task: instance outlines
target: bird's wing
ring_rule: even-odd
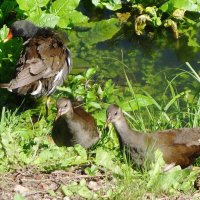
[[[57,75],[64,66],[67,70],[66,61],[66,55],[64,47],[63,49],[63,44],[57,40],[58,39],[52,36],[46,37],[38,36],[40,37],[29,39],[29,41],[25,43],[24,49],[21,55],[21,57],[18,63],[17,73],[16,78],[11,81],[10,89],[16,89],[25,86],[34,82],[38,80],[43,79],[49,78]],[[67,74],[67,72],[65,69],[65,74]]]
[[[155,140],[158,140],[160,144],[168,144],[166,145],[173,144],[182,144],[188,146],[196,145],[200,145],[200,128],[182,128],[180,129],[174,129],[176,130],[171,129],[163,131],[157,132],[158,133],[154,134]]]
[[[200,128],[181,128],[183,129],[179,129],[175,130],[176,132],[174,139],[174,143],[177,144],[185,144],[187,146],[194,146],[192,145],[200,146]]]
[[[82,106],[78,103],[77,102],[73,102],[74,112],[85,122],[83,123],[87,123],[91,125],[89,126],[95,127],[96,125],[96,123],[94,119],[91,114],[90,114],[84,110]]]
[[[22,71],[21,71],[17,74],[16,78],[11,81],[10,89],[16,89],[24,86],[29,84],[42,78],[42,73],[36,73],[36,71],[41,71],[44,67],[42,66],[44,66],[42,61],[37,61],[35,64],[35,62],[27,64]],[[39,69],[41,70],[38,70]]]

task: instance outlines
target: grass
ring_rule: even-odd
[[[119,144],[114,130],[111,126],[108,131],[104,130],[105,116],[105,110],[109,104],[115,102],[123,108],[129,122],[133,128],[144,132],[148,132],[170,128],[191,127],[195,127],[199,125],[200,117],[200,101],[199,96],[193,97],[191,91],[185,90],[178,93],[173,86],[173,82],[168,81],[168,87],[165,92],[170,92],[170,97],[167,103],[156,100],[148,93],[142,90],[140,94],[136,94],[125,72],[125,77],[127,81],[127,87],[123,89],[114,85],[111,80],[101,84],[94,83],[92,77],[97,73],[96,69],[92,68],[82,75],[74,76],[70,76],[65,85],[59,88],[52,100],[52,105],[48,119],[44,118],[41,110],[42,104],[34,109],[29,109],[22,112],[23,105],[14,111],[11,111],[7,108],[3,107],[1,112],[0,131],[0,172],[3,173],[13,172],[21,168],[35,166],[42,172],[49,173],[56,170],[68,170],[73,166],[82,168],[84,174],[95,178],[98,174],[105,175],[105,184],[110,182],[109,177],[112,176],[112,183],[113,187],[110,187],[102,193],[93,191],[94,198],[117,199],[134,199],[148,198],[152,199],[156,197],[166,195],[170,197],[193,192],[193,185],[197,172],[191,171],[187,169],[181,170],[178,166],[168,173],[163,173],[162,168],[164,164],[162,157],[159,152],[156,152],[156,163],[151,163],[151,167],[145,167],[141,170],[132,167],[129,161],[123,154],[119,152]],[[49,137],[56,112],[55,107],[55,100],[60,96],[67,96],[76,98],[81,97],[84,103],[85,109],[91,112],[96,119],[101,137],[97,145],[88,151],[77,145],[74,147],[64,148],[60,148],[53,144]],[[86,182],[82,179],[82,183],[80,180],[61,187],[64,195],[77,195],[87,199],[91,194]],[[124,97],[123,93],[130,94]]]

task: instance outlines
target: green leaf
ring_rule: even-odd
[[[75,10],[71,11],[68,11],[67,16],[66,13],[58,15],[60,16],[60,19],[58,23],[58,26],[62,28],[66,28],[70,26],[72,26],[76,24],[85,23],[87,22],[89,18],[81,13],[82,12],[79,12]]]
[[[66,10],[67,11],[73,11],[79,4],[80,0],[57,0],[53,2],[50,8],[50,12],[53,13],[55,13],[57,15],[63,15],[65,13],[66,16],[67,14]]]
[[[56,26],[60,18],[57,16],[56,15],[43,13],[42,15],[37,15],[33,13],[32,13],[30,17],[27,18],[27,19],[40,26],[43,26],[53,28]]]
[[[94,176],[96,175],[98,171],[98,167],[95,165],[90,166],[92,167],[87,167],[85,168],[85,172],[87,175]]]
[[[114,11],[122,8],[121,1],[122,0],[112,0],[108,2],[102,2],[102,4],[106,6],[107,9],[112,10]]]
[[[101,109],[101,105],[99,103],[95,102],[88,102],[88,107],[92,107],[97,109]]]
[[[169,1],[168,1],[161,6],[160,8],[163,12],[167,12],[168,10],[168,12],[172,11],[176,9],[182,9],[188,11],[199,11],[198,8],[198,3],[195,2],[197,1],[191,0],[183,0],[179,1],[175,0],[171,0]]]
[[[92,2],[96,7],[100,5],[101,3],[100,4],[101,0],[92,0]]]
[[[19,8],[22,10],[27,11],[36,9],[38,7],[42,7],[46,6],[49,1],[50,0],[17,0],[18,5],[19,3]]]
[[[65,196],[72,196],[73,194],[73,192],[68,189],[69,187],[65,185],[61,186],[61,189]]]
[[[110,0],[106,1],[102,0],[92,0],[92,2],[96,7],[99,6],[97,7],[101,7],[105,6],[107,9],[112,10],[114,11],[122,8],[121,0]]]
[[[84,43],[90,45],[110,39],[120,30],[120,27],[118,19],[114,18],[112,18],[108,20],[104,20],[96,22],[92,22],[88,24],[91,28],[89,31],[83,32],[79,32],[77,33],[77,37],[81,39]],[[69,40],[70,38],[70,33],[69,35]]]
[[[87,79],[90,79],[96,72],[96,68],[89,68],[86,73],[85,75]]]
[[[1,41],[5,39],[7,36],[9,31],[9,27],[8,29],[6,25],[2,25],[4,26],[0,29],[0,37]]]
[[[63,192],[66,196],[71,196],[75,194],[87,199],[96,199],[98,197],[97,194],[91,191],[87,188],[85,179],[81,179],[79,184],[76,183],[78,182],[73,182],[68,185],[65,185],[61,187],[61,188]]]
[[[191,0],[183,0],[179,1],[175,0],[171,0],[171,1],[173,4],[175,8],[182,9],[189,11],[198,11],[198,6],[196,2],[197,1]]]
[[[97,194],[96,194],[88,189],[85,185],[81,185],[81,182],[80,185],[81,187],[78,188],[77,193],[82,197],[86,199],[97,199]]]
[[[123,110],[128,111],[138,110],[141,107],[147,107],[145,106],[153,105],[154,103],[154,101],[152,100],[153,99],[147,96],[136,94],[134,99],[127,101],[119,102],[119,105]]]
[[[66,28],[69,26],[73,25],[77,23],[84,23],[88,21],[88,17],[84,15],[76,10],[75,9],[79,4],[80,0],[72,0],[68,1],[64,0],[57,0],[51,5],[50,10],[50,12],[55,15],[60,17],[58,24],[58,26],[62,28]]]
[[[20,194],[15,194],[14,196],[14,200],[25,200],[27,199]]]
[[[96,154],[96,158],[95,160],[97,164],[102,166],[110,170],[114,173],[118,174],[122,174],[122,171],[120,167],[114,163],[112,159],[114,158],[114,156],[113,152],[108,152],[102,149],[103,148],[98,148],[100,149],[97,149]]]
[[[78,144],[74,146],[74,150],[79,154],[82,159],[83,160],[87,160],[87,153],[86,149],[81,146],[81,145]]]
[[[33,0],[16,0],[19,5],[19,7],[21,10],[28,11],[36,7],[35,1]]]

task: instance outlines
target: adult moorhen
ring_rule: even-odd
[[[61,98],[57,100],[57,116],[55,121],[53,125],[52,133],[52,137],[55,143],[59,146],[72,146],[75,144],[79,144],[85,148],[88,148],[95,144],[99,138],[99,136],[94,118],[81,107],[77,102],[73,103],[69,100],[65,98]]]
[[[0,84],[0,88],[5,88],[12,92],[16,93],[20,95],[26,95],[28,94],[35,97],[48,96],[55,91],[57,86],[62,85],[64,80],[66,76],[70,71],[71,67],[70,56],[70,51],[66,46],[62,37],[56,32],[52,29],[48,28],[43,28],[36,26],[32,23],[25,20],[20,20],[22,21],[17,21],[12,24],[8,35],[4,42],[11,39],[13,37],[22,37],[24,41],[23,45],[23,49],[16,67],[16,73],[13,79],[8,83]]]
[[[140,165],[144,162],[145,159],[152,159],[155,150],[158,149],[163,153],[163,158],[166,164],[173,165],[179,165],[183,168],[190,166],[193,162],[200,154],[200,128],[184,128],[172,130],[167,130],[146,134],[132,130],[130,128],[127,123],[122,111],[117,105],[110,105],[107,110],[107,123],[112,122],[117,133],[120,143],[120,147],[128,147],[128,154],[129,152],[133,161]]]

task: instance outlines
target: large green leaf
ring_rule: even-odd
[[[118,20],[119,19],[113,18],[96,22],[92,22],[88,24],[87,24],[90,29],[87,31],[83,32],[73,33],[73,32],[69,34],[69,40],[73,42],[78,40],[83,42],[86,44],[90,45],[110,39],[120,30],[120,26]]]
[[[27,18],[27,19],[40,26],[44,26],[54,28],[57,24],[60,18],[57,16],[52,14],[44,13],[41,15],[33,14]]]
[[[78,5],[79,4],[79,0],[65,1],[67,0],[57,0],[52,4],[50,8],[50,12],[60,17],[60,19],[58,23],[58,26],[62,28],[66,28],[71,25],[73,25],[77,23],[84,23],[88,21],[88,17],[84,16],[81,12],[76,11],[75,9]]]
[[[189,11],[199,11],[199,2],[198,4],[196,0],[183,0],[179,1],[175,0],[170,0],[163,4],[160,8],[163,12],[167,12],[168,10],[168,12],[176,9],[181,9]]]
[[[35,9],[33,8],[42,7],[46,6],[49,1],[50,0],[17,0],[18,5],[19,3],[19,8],[25,11],[33,10]]]
[[[58,15],[65,13],[66,14],[67,12],[65,11],[74,10],[79,4],[80,0],[57,0],[53,2],[50,8],[50,12],[54,13]]]
[[[58,26],[62,28],[68,28],[66,27],[74,25],[76,24],[85,23],[87,22],[89,18],[81,13],[82,12],[79,12],[75,10],[71,11],[68,11],[67,16],[66,13],[59,15],[60,19],[58,23]]]
[[[198,5],[196,1],[197,0],[193,1],[195,0],[183,0],[179,1],[175,0],[171,0],[171,1],[174,5],[175,8],[182,9],[190,11],[198,11]]]

